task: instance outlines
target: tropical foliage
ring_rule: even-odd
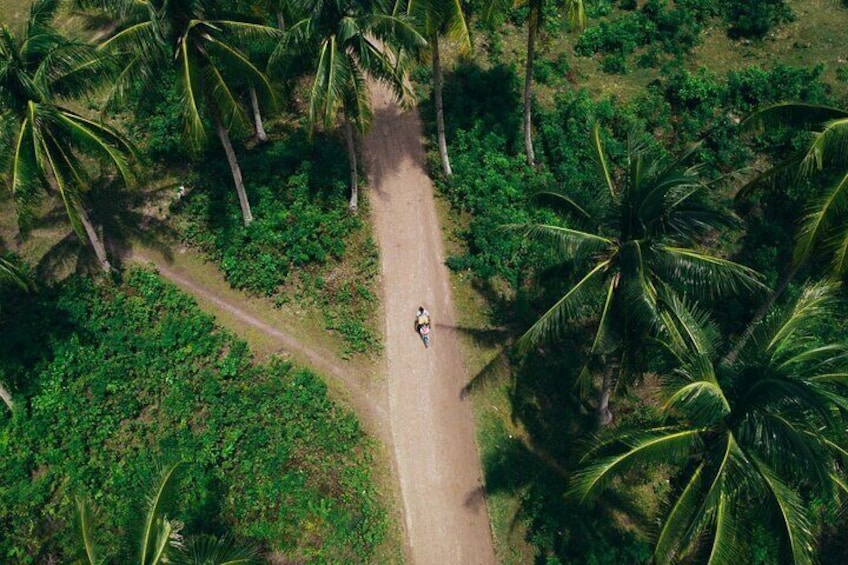
[[[748,268],[699,249],[696,245],[706,236],[731,224],[732,218],[716,209],[708,200],[705,187],[699,176],[699,167],[684,165],[691,152],[674,159],[651,154],[645,145],[631,139],[627,154],[626,173],[619,175],[611,168],[603,147],[600,128],[595,126],[592,142],[596,151],[601,183],[590,209],[582,206],[562,192],[543,192],[539,196],[553,198],[569,212],[571,220],[562,225],[538,224],[525,228],[529,237],[549,239],[574,267],[577,281],[524,335],[519,342],[526,348],[555,338],[580,310],[581,303],[592,301],[597,327],[588,354],[590,360],[585,372],[592,366],[603,366],[603,380],[598,407],[599,421],[606,426],[613,419],[607,403],[616,379],[625,386],[644,369],[645,343],[663,320],[676,317],[675,309],[668,307],[684,296],[719,296],[754,288],[758,285],[756,273]],[[619,375],[617,379],[612,375],[617,366]],[[595,228],[589,232],[583,226]]]
[[[276,37],[278,29],[237,18],[228,18],[228,9],[213,0],[185,2],[171,2],[163,0],[146,0],[142,2],[115,0],[105,2],[77,0],[83,6],[104,6],[107,14],[117,19],[111,33],[102,40],[101,48],[122,61],[122,69],[109,96],[112,105],[125,101],[127,91],[138,83],[150,85],[159,79],[162,69],[171,66],[176,69],[180,87],[180,108],[184,140],[193,149],[201,148],[208,136],[207,118],[211,119],[227,157],[245,225],[249,224],[253,218],[240,167],[229,136],[229,130],[245,127],[249,122],[233,84],[236,76],[258,88],[263,88],[271,97],[272,89],[266,77],[242,50],[237,42],[249,38]]]
[[[312,78],[308,106],[309,122],[313,128],[320,125],[329,128],[334,127],[338,118],[342,118],[350,169],[350,209],[355,212],[358,207],[358,170],[354,129],[366,133],[372,118],[369,90],[366,79],[370,78],[388,86],[399,100],[408,104],[411,100],[411,95],[405,82],[406,57],[425,41],[406,20],[390,12],[385,2],[374,0],[355,2],[343,0],[294,0],[292,4],[300,18],[288,28],[286,36],[271,56],[271,66],[284,66],[285,60],[300,57],[309,61]]]
[[[0,347],[0,373],[19,399],[15,411],[0,416],[0,471],[5,479],[0,494],[0,555],[5,562],[69,561],[83,549],[75,523],[77,496],[93,501],[100,512],[91,536],[102,555],[122,564],[134,562],[139,546],[124,537],[146,513],[141,509],[162,461],[185,460],[164,515],[184,524],[183,533],[221,536],[228,531],[240,542],[256,543],[291,560],[368,562],[385,534],[386,520],[373,483],[370,445],[353,416],[328,398],[326,387],[314,374],[277,358],[267,365],[255,362],[245,343],[216,328],[210,315],[201,313],[193,301],[150,271],[132,269],[125,273],[122,285],[77,277],[28,295],[12,287],[4,290]]]
[[[676,368],[665,378],[661,420],[656,427],[618,430],[589,448],[586,467],[574,477],[573,492],[584,499],[609,485],[613,476],[644,465],[673,465],[670,504],[656,540],[653,559],[658,563],[671,563],[695,554],[708,563],[734,563],[751,561],[748,531],[755,522],[772,529],[778,542],[778,555],[790,556],[793,563],[814,563],[815,518],[810,508],[809,492],[826,499],[847,488],[844,481],[846,384],[848,378],[845,341],[822,342],[817,332],[824,320],[833,314],[834,287],[820,284],[808,287],[787,312],[766,319],[733,365],[720,365],[719,342],[696,324],[668,328],[667,343],[676,361]],[[686,335],[685,345],[678,337]]]
[[[65,105],[67,99],[89,95],[107,78],[111,60],[101,56],[91,47],[66,37],[51,26],[60,4],[59,0],[37,0],[32,6],[27,22],[17,33],[4,25],[0,30],[0,161],[3,179],[13,193],[20,219],[25,225],[31,221],[37,205],[45,193],[54,190],[58,193],[71,224],[80,238],[88,237],[101,268],[108,272],[111,268],[102,239],[89,216],[85,195],[93,180],[89,160],[93,159],[113,166],[125,181],[132,179],[129,165],[130,147],[118,130],[85,116]]]

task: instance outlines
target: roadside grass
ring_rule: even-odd
[[[464,272],[449,271],[459,327],[460,347],[470,379],[468,389],[475,420],[476,438],[485,480],[488,485],[493,470],[491,464],[514,443],[519,442],[524,432],[511,417],[512,409],[509,393],[511,378],[509,363],[506,359],[506,345],[499,340],[491,337],[501,335],[501,328],[491,327],[489,307],[484,297],[472,284],[472,276]],[[491,524],[497,561],[503,565],[519,565],[533,561],[534,550],[527,540],[527,529],[518,517],[520,510],[520,496],[506,490],[491,491],[487,490],[486,500]],[[441,224],[446,257],[461,252],[463,243],[456,235],[461,229],[461,219],[450,210],[449,203],[437,193],[437,208]]]
[[[839,0],[787,0],[795,16],[794,21],[779,25],[762,40],[738,40],[729,38],[723,20],[715,19],[703,31],[691,54],[682,56],[678,64],[690,70],[706,67],[714,74],[722,76],[728,71],[741,69],[754,65],[770,67],[780,63],[803,67],[825,66],[823,80],[842,90],[842,96],[848,95],[848,87],[844,78],[848,72],[848,51],[843,49],[848,21],[848,11]],[[638,96],[651,82],[664,75],[662,64],[652,68],[639,68],[634,62],[646,52],[643,47],[627,57],[627,72],[623,74],[607,74],[601,68],[601,56],[582,57],[574,54],[573,49],[580,36],[580,31],[562,33],[558,30],[548,30],[541,35],[537,49],[537,69],[541,60],[555,65],[562,56],[568,69],[564,75],[541,81],[537,75],[534,84],[534,95],[538,103],[545,107],[552,107],[555,96],[562,91],[584,89],[595,99],[610,97],[626,101]],[[497,54],[498,62],[515,65],[522,77],[526,51],[526,29],[505,24],[495,35],[497,45],[493,46],[485,31],[477,28],[474,59],[489,65],[488,51]],[[599,20],[589,19],[587,28],[596,25]],[[613,8],[612,14],[621,13],[620,8]],[[667,57],[662,61],[671,62],[673,58]]]
[[[28,13],[29,3],[27,0],[0,0],[0,25],[10,25],[14,26],[24,21]]]

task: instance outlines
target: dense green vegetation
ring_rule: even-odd
[[[689,532],[701,531],[701,543],[658,541],[657,523],[677,534],[682,514],[668,515],[694,469],[684,465],[682,476],[655,461],[669,461],[673,450],[653,452],[621,473],[599,500],[589,504],[568,491],[574,472],[587,473],[605,460],[585,455],[637,454],[657,426],[680,424],[706,417],[693,397],[688,406],[663,409],[665,401],[693,380],[679,380],[682,360],[668,353],[681,334],[670,330],[670,318],[651,324],[657,340],[635,339],[640,364],[635,379],[613,345],[628,318],[656,299],[657,313],[676,304],[654,285],[643,300],[635,292],[623,303],[628,315],[620,319],[603,307],[606,293],[568,294],[590,271],[577,268],[588,259],[601,263],[598,253],[580,253],[577,231],[616,217],[594,220],[608,183],[600,176],[592,126],[600,124],[608,156],[609,181],[626,192],[637,161],[628,150],[628,140],[645,143],[647,153],[679,154],[698,144],[690,162],[698,162],[707,200],[739,216],[736,225],[707,231],[696,247],[758,271],[770,288],[794,276],[784,294],[737,289],[721,298],[710,292],[675,306],[693,331],[705,324],[728,341],[718,346],[718,366],[729,358],[741,366],[716,374],[731,403],[738,402],[744,353],[751,345],[746,328],[760,307],[776,297],[776,306],[766,312],[766,327],[775,327],[778,306],[798,299],[805,279],[826,277],[832,254],[799,254],[794,239],[801,219],[814,226],[816,206],[832,202],[820,232],[834,234],[822,248],[839,252],[844,167],[843,130],[830,134],[824,166],[816,168],[814,139],[804,130],[837,126],[846,94],[823,81],[824,66],[747,65],[721,75],[691,65],[690,55],[706,26],[722,22],[731,37],[762,35],[789,16],[784,3],[744,3],[751,11],[713,3],[614,2],[591,5],[587,27],[575,44],[576,56],[599,54],[598,68],[623,73],[636,68],[660,70],[643,90],[625,100],[590,97],[571,73],[570,51],[548,53],[536,63],[538,82],[555,94],[535,109],[536,168],[522,164],[520,74],[505,60],[503,27],[487,32],[489,51],[449,72],[445,86],[445,114],[454,175],[437,183],[461,219],[459,235],[466,245],[447,262],[470,279],[492,307],[490,324],[507,326],[517,339],[553,306],[535,327],[547,330],[528,334],[542,347],[512,352],[512,376],[505,390],[512,417],[524,440],[519,443],[496,425],[483,433],[500,438],[484,453],[490,493],[513,493],[528,550],[541,563],[660,562],[691,551],[696,562],[709,559],[717,509],[691,521]],[[770,530],[778,522],[739,510],[749,505],[774,508],[762,489],[733,492],[733,526],[716,551],[720,562],[808,562],[804,547],[785,545],[786,537],[819,538],[821,555],[837,555],[844,543],[829,533],[839,526],[843,499],[830,484],[802,485],[806,471],[779,466],[793,504],[808,506],[792,525]],[[843,351],[844,291],[839,290],[833,309],[808,326],[807,340]],[[775,126],[763,129],[739,123],[758,108],[787,100],[837,107],[810,113],[804,106],[781,122],[770,114],[757,122]],[[592,422],[606,373],[615,373],[615,424],[595,439]],[[838,418],[825,426],[846,446],[840,428],[845,392],[839,377],[834,384],[837,406],[822,410]],[[781,414],[798,430],[815,419],[814,409],[792,417],[778,398],[766,411]],[[735,194],[768,165],[788,160],[789,169]],[[551,237],[527,239],[522,230],[503,230],[508,225],[548,224]],[[559,5],[546,12],[550,34],[569,30]],[[810,146],[805,176],[797,176],[791,167],[793,156]],[[785,444],[757,460],[770,466],[796,449]],[[680,287],[689,291],[716,279],[704,271]],[[846,464],[838,453],[823,466],[839,478]],[[565,195],[564,207],[533,195],[546,191]],[[508,14],[506,22],[521,25],[527,13],[518,9]],[[589,397],[584,394],[586,369],[596,374]],[[810,466],[830,437],[807,451]],[[744,549],[730,542],[743,534],[751,543]],[[824,364],[839,375],[837,358]],[[576,297],[570,309],[557,300]],[[589,447],[604,441],[606,447],[596,453]],[[691,466],[707,454],[684,459]],[[702,319],[711,310],[715,324]],[[429,99],[423,113],[432,117]],[[486,369],[476,379],[489,379]]]
[[[88,496],[103,513],[103,528],[97,533],[99,541],[117,562],[125,562],[133,548],[121,545],[119,533],[129,524],[160,464],[185,460],[173,517],[184,522],[187,533],[220,535],[227,531],[294,559],[333,563],[365,562],[385,532],[385,519],[371,483],[369,447],[355,419],[328,400],[325,386],[311,373],[280,360],[262,366],[254,363],[245,343],[215,328],[211,317],[198,311],[193,301],[149,271],[131,269],[120,283],[76,278],[28,295],[11,289],[4,296],[0,373],[27,401],[2,414],[0,465],[4,479],[0,495],[0,553],[5,561],[40,563],[52,558],[67,561],[83,549],[73,525],[76,496]]]

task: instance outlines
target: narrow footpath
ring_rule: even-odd
[[[372,84],[373,126],[365,141],[375,232],[380,251],[386,321],[385,346],[387,365],[388,411],[396,468],[400,486],[407,543],[407,562],[416,565],[450,565],[495,564],[495,560],[470,405],[460,394],[468,378],[459,349],[449,274],[446,268],[432,184],[426,173],[421,124],[417,112],[402,112],[386,88]],[[429,310],[433,321],[432,344],[426,350],[413,328],[415,311],[420,304]]]

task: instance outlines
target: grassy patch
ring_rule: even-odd
[[[210,317],[199,312],[192,301],[148,271],[130,269],[123,284],[101,283],[75,278],[32,296],[4,297],[0,372],[17,393],[18,410],[0,415],[0,465],[7,489],[0,492],[0,555],[13,562],[69,560],[80,547],[71,528],[75,495],[90,495],[104,511],[112,553],[124,562],[128,549],[116,541],[157,462],[181,459],[189,462],[173,516],[185,521],[188,533],[232,531],[294,561],[330,563],[368,562],[386,534],[387,524],[372,477],[373,453],[354,417],[326,398],[326,388],[313,374],[279,359],[262,366],[254,364],[245,343],[215,328]]]
[[[25,0],[0,0],[0,24],[4,24],[14,26],[19,24],[25,20],[29,10],[29,3]]]

